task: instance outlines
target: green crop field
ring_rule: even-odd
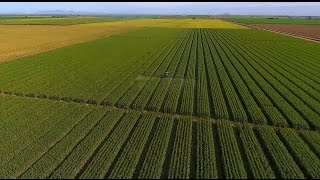
[[[26,19],[36,19],[47,18],[51,18],[51,16],[24,16],[18,15],[16,16],[0,16],[0,21],[3,20],[11,20]]]
[[[5,25],[70,25],[81,24],[94,23],[103,22],[116,21],[123,20],[124,18],[116,17],[71,17],[65,16],[59,17],[51,16],[53,17],[47,16],[26,16],[28,17],[20,16],[0,16],[0,24]],[[127,18],[125,18],[125,19],[129,19]]]
[[[170,20],[166,18],[166,23],[157,28],[157,20],[152,20],[153,27],[143,27],[143,23],[130,31],[56,49],[34,55],[0,63],[0,178],[46,178],[50,179],[63,178],[140,178],[170,179],[235,178],[307,178],[316,179],[320,177],[320,47],[318,43],[312,42],[261,30],[251,29],[218,20],[212,21],[212,28],[206,27],[205,21],[200,21],[205,28],[194,22],[182,27],[184,21],[172,20],[175,24],[170,25]],[[102,23],[101,28],[109,23]]]
[[[313,25],[320,25],[320,19],[313,19],[301,18],[297,18],[291,17],[293,18],[283,17],[238,17],[234,16],[236,17],[224,17],[228,20],[234,21],[235,22],[251,24],[290,24]]]

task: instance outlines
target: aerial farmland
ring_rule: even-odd
[[[66,179],[203,179],[230,178],[253,179],[277,179],[320,178],[320,19],[286,18],[282,17],[204,16],[149,16],[136,17],[104,16],[52,16],[46,15],[24,16],[0,16],[0,178],[21,179]]]

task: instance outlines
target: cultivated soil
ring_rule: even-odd
[[[320,42],[320,25],[298,25],[280,24],[250,24],[251,26],[258,27],[266,29],[289,33],[298,35],[308,37],[319,40]]]

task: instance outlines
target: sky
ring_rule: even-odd
[[[46,11],[57,11],[55,10],[63,11],[84,12],[110,14],[149,14],[172,15],[176,14],[179,15],[220,15],[226,13],[233,15],[280,15],[303,16],[320,16],[320,2],[0,2],[0,14],[21,13],[31,14]]]

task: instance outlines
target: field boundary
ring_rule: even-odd
[[[200,117],[192,115],[186,115],[180,114],[174,113],[176,114],[162,112],[154,111],[153,110],[141,109],[125,108],[114,105],[110,106],[111,105],[103,105],[95,103],[89,102],[70,101],[63,99],[59,99],[61,100],[47,98],[40,96],[42,97],[33,97],[25,96],[21,94],[11,94],[3,92],[0,92],[0,96],[13,96],[23,98],[30,98],[34,99],[43,100],[56,101],[64,103],[71,103],[82,104],[88,106],[101,107],[110,108],[110,110],[115,109],[120,109],[132,111],[138,111],[142,113],[154,113],[158,116],[163,115],[168,115],[173,117],[174,120],[187,117],[192,118],[193,123],[194,122],[205,121],[211,122],[209,123],[215,124],[220,120],[225,120],[231,122],[233,127],[235,127],[240,124],[242,126],[246,124],[250,125],[254,128],[261,126],[267,126],[271,127],[276,131],[287,128],[296,130],[298,132],[301,130],[320,132],[320,130],[309,129],[305,129],[301,128],[300,129],[291,127],[284,127],[267,124],[258,124],[250,122],[246,122],[236,121],[228,119],[224,119],[218,118],[220,119],[216,119],[209,117]]]
[[[244,26],[254,29],[261,30],[263,30],[276,33],[289,36],[305,40],[317,43],[320,43],[320,39],[318,39],[310,37],[300,35],[293,33],[286,32],[274,30],[273,29],[269,29],[260,27],[257,27],[246,24],[241,23],[228,20],[223,20],[225,21],[233,23]]]

